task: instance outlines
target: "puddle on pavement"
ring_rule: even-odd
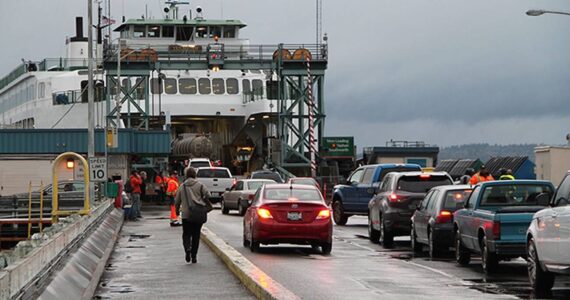
[[[143,239],[151,237],[149,236],[151,235],[141,234],[131,234],[129,237],[129,242],[134,241],[138,241],[136,240]]]
[[[133,248],[137,249],[146,248],[146,246],[127,246],[122,248]]]
[[[105,270],[108,271],[112,271],[116,270],[116,268],[113,264],[109,264],[105,266]]]
[[[567,289],[570,285],[566,284],[562,284],[562,286],[556,286],[551,292],[536,294],[532,289],[527,281],[515,281],[507,279],[502,279],[485,278],[481,279],[472,279],[464,280],[468,283],[472,283],[469,288],[490,294],[506,294],[515,296],[522,299],[570,299],[570,289]]]

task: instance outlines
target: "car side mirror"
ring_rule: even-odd
[[[540,193],[540,194],[536,196],[536,201],[538,205],[543,206],[548,206],[550,202],[550,195],[547,193]]]

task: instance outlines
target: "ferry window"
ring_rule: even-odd
[[[129,34],[128,30],[124,30],[120,32],[120,37],[123,38],[129,38]]]
[[[131,85],[130,84],[130,80],[128,78],[124,78],[121,82],[121,90],[126,90],[130,89]]]
[[[158,78],[154,78],[152,79],[151,80],[151,93],[154,94],[161,94],[163,90],[162,85],[161,83],[159,86],[159,80]]]
[[[45,83],[43,82],[41,82],[38,87],[38,97],[40,98],[44,98],[45,96]]]
[[[224,94],[225,91],[224,80],[220,78],[214,78],[212,81],[212,87],[214,94],[220,95],[218,94]]]
[[[135,25],[134,28],[133,32],[134,34],[134,38],[146,37],[146,29],[144,25]]]
[[[187,41],[191,39],[192,34],[193,30],[193,27],[189,26],[179,26],[177,27],[176,36],[176,40],[179,41]]]
[[[258,79],[254,79],[253,81],[252,79],[252,86],[254,94],[259,95],[263,95],[263,84],[262,80]]]
[[[200,78],[198,82],[199,82],[199,90],[200,94],[209,94],[211,93],[211,89],[210,80],[207,78]]]
[[[238,94],[239,90],[238,81],[236,78],[229,78],[226,80],[227,92],[229,94]]]
[[[136,81],[136,82],[138,85],[136,89],[136,92],[135,99],[142,100],[146,99],[145,98],[146,93],[143,79],[142,78],[138,78]]]
[[[201,38],[206,37],[207,32],[207,28],[205,27],[198,27],[196,30],[196,37]]]
[[[193,78],[183,78],[179,79],[179,90],[181,94],[196,94],[197,92],[196,80]]]
[[[160,36],[160,26],[156,25],[152,26],[149,26],[148,35],[148,37],[155,38],[161,37]]]
[[[244,94],[247,94],[251,93],[251,87],[249,79],[243,79],[242,81],[243,89],[242,89]]]
[[[222,27],[220,26],[212,26],[210,27],[209,28],[209,37],[212,38],[215,36],[221,37],[222,33]]]
[[[174,37],[174,26],[163,26],[162,29],[162,37]]]
[[[164,89],[166,94],[175,94],[177,93],[176,80],[177,79],[171,78],[165,78],[163,84],[164,82]]]
[[[226,38],[235,38],[235,31],[236,33],[235,27],[232,26],[230,27],[225,26],[223,30],[223,37]]]

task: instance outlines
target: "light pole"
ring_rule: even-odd
[[[544,14],[557,14],[566,15],[570,15],[570,13],[557,11],[538,10],[529,10],[525,13],[529,16],[540,16]]]
[[[88,159],[92,159],[95,155],[94,112],[94,102],[93,79],[93,49],[92,22],[93,24],[92,15],[92,1],[88,0]],[[94,198],[94,185],[92,181],[89,184],[90,198],[92,202]]]

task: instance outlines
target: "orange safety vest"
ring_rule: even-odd
[[[170,196],[175,196],[179,186],[178,182],[175,180],[170,178],[169,180],[168,178],[168,185],[167,189],[166,194]]]

